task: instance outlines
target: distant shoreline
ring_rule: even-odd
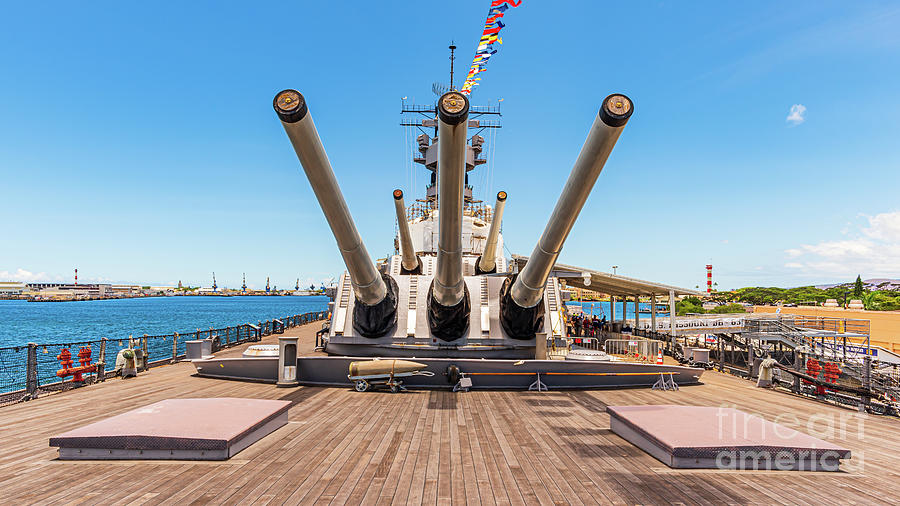
[[[130,296],[102,297],[82,297],[60,298],[40,298],[16,296],[14,297],[0,297],[0,301],[16,301],[39,302],[84,302],[118,300],[143,299],[168,298],[170,299],[181,298],[210,297],[228,298],[235,297],[264,297],[268,298],[275,297],[328,297],[324,294],[305,294],[301,295],[287,294],[223,294],[193,294],[191,295],[152,295]]]

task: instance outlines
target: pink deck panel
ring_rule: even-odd
[[[672,467],[717,467],[734,468],[751,463],[755,468],[823,470],[835,470],[840,460],[850,458],[850,450],[834,444],[732,408],[698,406],[645,405],[641,406],[607,406],[613,431]]]
[[[245,447],[287,422],[287,411],[292,402],[285,401],[236,398],[199,398],[195,399],[168,399],[72,430],[50,438],[49,444],[63,449],[142,450],[156,450],[188,452],[212,451],[217,455],[231,456],[235,446]],[[98,452],[87,452],[96,458]]]

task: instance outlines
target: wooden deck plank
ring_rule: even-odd
[[[398,430],[400,436],[398,445],[393,456],[388,455],[391,460],[382,484],[378,490],[367,490],[364,499],[368,505],[370,500],[374,499],[374,504],[391,504],[397,496],[398,486],[401,480],[401,473],[408,459],[413,438],[424,406],[424,396],[419,396],[406,403],[407,416]],[[397,502],[405,501],[408,494],[408,489],[404,489]]]
[[[504,430],[496,422],[495,413],[499,408],[491,402],[490,398],[494,392],[476,391],[475,394],[479,403],[478,408],[482,417],[485,430],[485,439],[497,465],[499,484],[504,490],[511,505],[524,505],[525,501],[514,475],[511,465],[519,467],[513,456],[507,460],[508,447],[504,453],[505,438],[503,434]]]
[[[427,420],[427,407],[428,397],[423,393],[416,393],[414,399],[416,407],[414,420],[410,420],[411,430],[406,430],[401,441],[401,450],[404,454],[391,466],[386,483],[379,498],[379,504],[385,504],[407,502],[412,486],[413,474],[419,454],[419,448],[423,435],[425,424]]]
[[[333,483],[326,490],[326,496],[329,489],[333,491],[332,503],[337,504],[344,504],[350,502],[349,497],[359,483],[364,480],[366,485],[370,485],[377,465],[376,456],[380,448],[390,444],[391,439],[395,432],[395,428],[402,418],[395,414],[401,413],[406,400],[401,395],[385,394],[379,394],[385,397],[385,401],[379,404],[379,410],[373,430],[374,434],[369,444],[359,456],[351,459],[341,472],[334,478]]]
[[[398,403],[391,409],[395,410],[388,414],[389,426],[383,433],[381,438],[374,450],[368,463],[363,467],[358,479],[346,491],[345,502],[356,504],[362,503],[367,493],[371,490],[369,504],[375,503],[384,484],[384,480],[390,468],[390,464],[395,456],[401,441],[402,433],[400,429],[407,421],[408,411],[404,409],[406,405],[406,399],[401,399],[405,402]],[[341,498],[343,493],[339,493],[335,500],[337,503]],[[402,416],[392,416],[399,412]]]
[[[502,478],[499,469],[501,463],[497,459],[490,442],[491,436],[488,425],[485,421],[483,409],[478,392],[470,392],[472,404],[471,414],[472,414],[478,441],[479,451],[484,460],[484,465],[487,477],[489,481],[493,502],[500,505],[508,505],[511,503],[507,487]]]
[[[430,461],[435,461],[431,446],[435,413],[435,410],[431,408],[431,392],[423,393],[429,404],[424,414],[425,418],[424,423],[421,428],[417,428],[418,436],[418,446],[414,446],[413,452],[416,457],[413,462],[413,466],[410,473],[411,481],[409,484],[409,492],[406,499],[407,504],[423,504],[427,477],[427,469]]]

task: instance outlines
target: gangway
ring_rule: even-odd
[[[774,358],[783,373],[782,382],[796,392],[827,399],[833,402],[860,406],[877,413],[900,413],[900,356],[883,348],[870,346],[867,322],[796,318],[756,318],[746,315],[740,331],[716,332],[714,341],[695,339],[696,346],[709,348],[718,368],[752,377],[756,374],[761,359],[768,357]],[[840,373],[829,380],[817,367],[810,367],[810,362],[831,364]],[[689,339],[685,334],[680,345],[683,351],[689,348]]]

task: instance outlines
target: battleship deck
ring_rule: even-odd
[[[750,382],[710,371],[703,376],[704,385],[684,387],[675,393],[643,389],[544,392],[482,391],[455,394],[448,391],[413,391],[401,394],[375,392],[359,393],[347,389],[308,387],[281,389],[271,385],[194,377],[191,363],[158,367],[132,380],[116,380],[0,409],[3,443],[0,447],[0,496],[5,504],[91,502],[118,503],[248,503],[291,504],[320,502],[349,503],[631,503],[772,503],[893,502],[900,494],[898,422],[755,387]],[[838,473],[775,471],[672,470],[613,433],[605,406],[630,404],[726,405],[759,415],[779,423],[851,449],[853,457]],[[57,450],[47,445],[50,436],[168,398],[228,396],[291,400],[289,423],[225,462],[119,461],[76,462],[57,460]],[[310,351],[317,324],[293,329]],[[240,354],[239,348],[221,355]]]

